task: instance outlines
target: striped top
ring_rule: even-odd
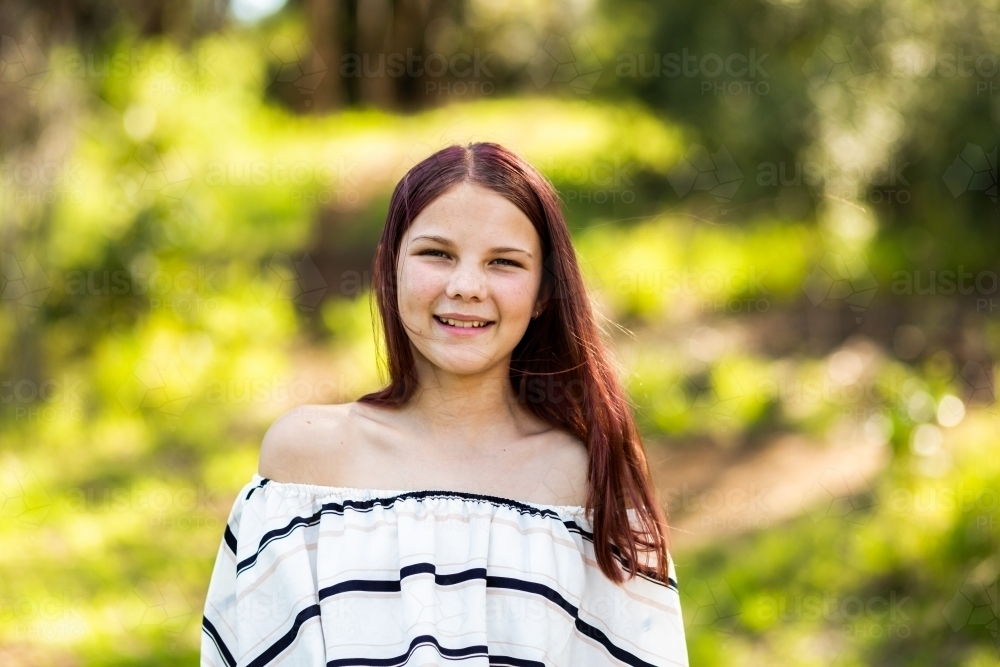
[[[255,474],[234,503],[216,561],[204,608],[201,666],[236,667],[274,665],[380,666],[527,667],[688,666],[687,652],[672,559],[669,585],[641,575],[616,586],[597,568],[591,523],[582,507],[538,504],[467,492],[375,490],[274,482]]]

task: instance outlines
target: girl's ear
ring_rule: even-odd
[[[543,262],[542,271],[542,279],[535,305],[532,315],[532,319],[537,318],[548,306],[555,292],[557,280],[554,270],[554,256],[550,253]]]
[[[546,275],[540,287],[538,296],[533,309],[531,318],[535,319],[541,315],[549,305],[553,291],[553,285]]]

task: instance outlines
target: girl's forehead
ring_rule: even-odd
[[[405,236],[412,241],[424,237],[440,237],[456,243],[489,240],[493,241],[519,239],[526,243],[540,243],[537,232],[530,219],[514,204],[499,194],[487,189],[476,186],[463,187],[457,186],[429,204],[410,224]]]
[[[518,216],[525,217],[523,212],[512,202],[500,194],[485,187],[469,183],[461,183],[448,190],[431,202],[427,206],[417,217],[417,219],[432,217],[456,217],[463,218],[472,213],[479,215],[487,214],[494,218],[514,217]]]

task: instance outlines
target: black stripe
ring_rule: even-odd
[[[260,484],[250,489],[245,498],[245,500],[249,500],[249,499],[256,490],[264,487],[271,479],[263,478]]]
[[[437,574],[435,565],[431,563],[418,563],[401,568],[400,573],[400,579],[417,574],[426,573],[434,574],[435,582],[439,585],[453,585],[476,579],[486,579],[486,568],[472,568],[452,574]]]
[[[668,575],[667,584],[657,578],[654,570],[641,567],[637,567],[637,575],[646,580],[661,586],[673,589],[675,592],[679,592],[676,581]],[[575,532],[583,538],[593,544],[594,540],[593,533],[587,531],[581,527],[573,520],[565,520],[563,522],[569,532]],[[611,544],[611,551],[624,569],[628,570],[628,559],[623,556],[620,550],[615,544]]]
[[[442,657],[453,660],[475,657],[488,656],[488,647],[484,645],[478,645],[461,648],[450,648],[442,647],[436,638],[431,635],[421,635],[412,640],[407,651],[400,655],[387,658],[349,658],[332,660],[327,663],[327,667],[369,666],[374,667],[396,667],[407,663],[418,646],[427,645],[433,646]]]
[[[559,514],[552,510],[540,508],[511,499],[489,495],[458,491],[442,490],[424,490],[422,491],[407,491],[394,496],[372,499],[365,501],[345,501],[345,506],[349,503],[352,508],[368,509],[376,504],[385,506],[393,504],[398,499],[444,497],[453,497],[484,501],[497,505],[506,506],[516,509],[522,513],[558,518]],[[269,482],[268,478],[263,478],[259,488]]]
[[[474,579],[484,579],[488,588],[515,590],[543,597],[562,609],[575,623],[575,627],[584,635],[600,643],[613,657],[635,667],[654,667],[648,663],[612,643],[605,633],[579,618],[579,609],[554,589],[544,584],[511,577],[489,576],[484,568],[474,568],[449,575],[438,575],[433,563],[419,563],[404,567],[400,572],[400,580],[369,580],[357,579],[342,582],[320,590],[320,600],[341,593],[355,591],[378,592],[400,592],[402,578],[416,574],[431,573],[435,575],[435,584],[450,585]],[[413,643],[406,654],[392,658],[374,660],[360,659],[353,661],[335,661],[328,663],[328,667],[332,665],[397,665],[407,661],[413,648]]]
[[[237,553],[237,540],[235,535],[227,523],[224,535],[225,542],[235,556]],[[264,478],[261,483],[250,489],[244,499],[244,502],[248,500],[256,490],[264,487],[270,480]]]
[[[323,514],[342,515],[348,508],[358,512],[369,512],[376,507],[390,508],[397,500],[420,499],[435,497],[458,497],[488,502],[512,508],[523,514],[528,514],[561,520],[559,514],[551,510],[537,508],[497,497],[461,492],[430,490],[407,492],[389,497],[372,499],[364,501],[346,500],[341,503],[325,503],[310,517],[295,517],[284,527],[267,532],[261,538],[257,551],[251,556],[239,563],[237,567],[237,575],[254,564],[262,551],[271,541],[288,536],[296,529],[303,526],[309,527],[318,524]],[[263,484],[270,480],[264,480]]]
[[[228,546],[235,556],[237,552],[237,539],[227,523],[224,535],[224,539],[227,546]]]
[[[646,662],[629,652],[613,644],[607,636],[602,631],[580,619],[578,609],[564,598],[556,591],[544,585],[508,577],[502,577],[488,576],[487,581],[487,587],[512,589],[541,595],[563,609],[574,619],[576,628],[584,635],[592,638],[602,645],[615,658],[634,667],[656,667],[650,663]]]
[[[593,639],[602,645],[612,656],[618,660],[634,667],[656,667],[656,666],[643,660],[619,647],[615,646],[601,630],[584,622],[577,617],[575,624],[577,629],[583,634]]]
[[[578,615],[578,608],[565,599],[561,594],[546,585],[510,577],[486,576],[486,588],[500,588],[516,590],[539,595],[551,601],[575,619]]]
[[[656,578],[656,571],[642,566],[637,566],[637,575],[646,580],[661,586],[672,589],[676,592],[679,592],[676,581],[668,575],[667,584]],[[629,560],[623,555],[618,547],[613,543],[610,545],[612,553],[626,571],[629,566]]]
[[[249,667],[262,667],[273,660],[277,657],[294,642],[302,626],[309,620],[316,617],[319,617],[321,612],[319,604],[313,604],[299,612],[296,617],[291,629],[277,641],[246,666]]]
[[[544,663],[532,660],[518,658],[510,656],[489,655],[489,664],[504,667],[546,667]]]
[[[342,515],[348,508],[363,513],[370,512],[376,505],[385,508],[392,506],[397,500],[405,500],[411,498],[421,499],[433,497],[453,497],[478,500],[512,508],[520,512],[543,517],[557,519],[571,532],[576,532],[589,542],[594,543],[593,533],[584,529],[572,520],[563,520],[559,514],[551,510],[538,508],[511,500],[493,496],[454,491],[430,490],[407,492],[393,496],[362,501],[346,500],[341,503],[328,503],[321,505],[320,509],[309,517],[297,516],[284,527],[270,531],[262,536],[257,551],[251,556],[237,564],[237,575],[253,566],[265,547],[271,542],[288,537],[296,528],[316,526],[324,514]],[[650,582],[678,591],[676,582],[671,578],[665,583],[655,577],[655,571],[640,567],[637,570],[637,575]],[[624,569],[628,570],[628,562],[615,545],[611,544],[612,552]],[[258,488],[262,487],[270,480],[265,477]]]
[[[236,661],[232,654],[226,645],[215,627],[207,618],[203,616],[202,627],[203,631],[212,639],[225,663],[231,667],[236,667]]]
[[[257,551],[251,556],[237,564],[237,575],[254,564],[263,550],[271,541],[275,541],[288,536],[297,528],[301,526],[310,526],[317,525],[322,514],[329,513],[324,505],[316,513],[309,517],[305,517],[297,516],[287,525],[283,528],[270,531],[264,534],[261,539]]]
[[[589,541],[593,542],[593,533],[586,530],[580,526],[574,520],[564,520],[563,523],[571,532],[576,532]]]
[[[321,601],[327,598],[341,593],[358,591],[396,593],[401,592],[402,579],[411,576],[428,573],[434,575],[435,583],[443,586],[454,585],[476,579],[486,580],[486,568],[473,568],[450,574],[437,574],[435,565],[431,563],[417,563],[400,569],[400,580],[376,580],[358,579],[343,581],[319,590],[318,596]]]
[[[398,580],[364,580],[356,579],[346,581],[320,589],[318,592],[318,599],[322,600],[335,595],[347,592],[376,592],[397,593],[401,591],[401,582]]]

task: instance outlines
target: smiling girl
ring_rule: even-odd
[[[500,145],[479,143],[445,148],[413,167],[395,188],[375,259],[373,288],[383,329],[389,385],[350,404],[300,406],[276,420],[263,439],[258,472],[236,499],[213,572],[203,619],[202,665],[488,665],[582,667],[610,665],[688,665],[680,608],[664,515],[657,502],[636,424],[595,322],[555,190],[532,166]]]

